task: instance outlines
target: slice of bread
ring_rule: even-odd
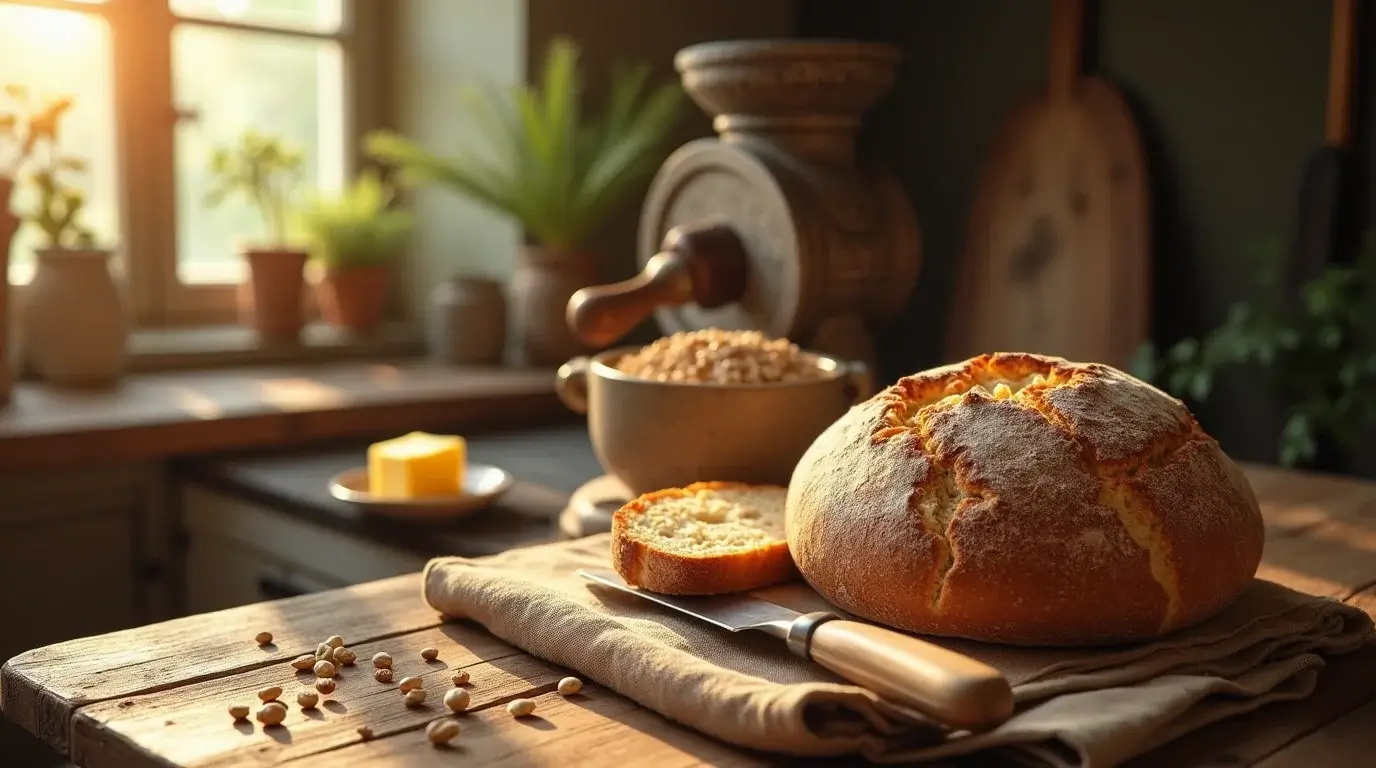
[[[784,511],[787,492],[784,487],[722,482],[700,482],[688,486],[647,493],[629,502],[614,514],[612,526],[613,567],[628,584],[657,593],[679,595],[707,595],[746,591],[785,581],[797,575],[785,537]]]

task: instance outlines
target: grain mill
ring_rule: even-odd
[[[672,153],[654,178],[641,211],[637,259],[643,271],[622,283],[585,288],[574,295],[568,306],[568,325],[583,342],[599,349],[613,344],[652,314],[664,334],[712,327],[731,330],[759,330],[809,349],[874,366],[875,352],[869,328],[892,318],[904,307],[917,279],[920,262],[919,230],[912,207],[894,175],[856,161],[855,145],[862,114],[891,89],[900,52],[891,46],[847,41],[760,41],[709,42],[682,49],[674,59],[686,92],[713,117],[716,137],[694,140]],[[626,492],[611,475],[590,482],[576,493],[562,524],[566,533],[583,536],[606,526],[607,515],[626,500]]]

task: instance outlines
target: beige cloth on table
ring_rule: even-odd
[[[1301,698],[1312,692],[1325,656],[1357,650],[1372,635],[1372,621],[1363,611],[1334,600],[1311,597],[1259,579],[1225,612],[1199,626],[1151,644],[1103,649],[1031,649],[937,639],[937,643],[1000,668],[1012,685],[1019,708],[1014,718],[984,734],[944,733],[928,721],[789,653],[782,642],[756,632],[730,633],[578,577],[576,569],[609,566],[609,534],[523,549],[481,559],[437,558],[426,565],[423,582],[425,601],[446,616],[474,620],[502,639],[538,657],[567,668],[693,729],[742,747],[799,756],[858,754],[877,762],[919,761],[991,750],[1024,763],[1101,768],[1114,765],[1208,723],[1274,702]],[[756,593],[799,611],[835,610],[802,583]]]

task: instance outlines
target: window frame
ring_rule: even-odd
[[[364,162],[360,140],[368,131],[385,126],[390,108],[386,86],[390,73],[388,50],[391,3],[368,0],[344,0],[340,29],[327,32],[225,20],[177,16],[165,0],[106,0],[100,3],[77,0],[0,0],[0,3],[79,12],[102,18],[108,24],[111,43],[117,190],[120,206],[120,261],[135,324],[142,329],[234,323],[241,284],[184,284],[177,276],[177,202],[175,145],[178,122],[192,117],[173,101],[172,31],[180,25],[337,43],[341,52],[345,147],[344,174],[349,179]],[[11,290],[21,302],[24,285],[12,285]]]

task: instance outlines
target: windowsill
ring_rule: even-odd
[[[386,323],[372,334],[357,336],[322,322],[307,324],[298,343],[264,342],[249,328],[238,325],[222,325],[136,330],[128,338],[128,373],[149,373],[247,366],[412,358],[424,354],[424,340],[410,325],[399,322]],[[21,380],[38,382],[39,378],[33,370],[22,370]]]
[[[324,323],[311,323],[303,331],[300,343],[265,343],[249,328],[239,325],[229,325],[135,331],[128,340],[131,372],[147,372],[286,363],[302,363],[407,357],[421,354],[424,350],[423,339],[409,324],[397,322],[385,324],[369,335],[356,335]]]

